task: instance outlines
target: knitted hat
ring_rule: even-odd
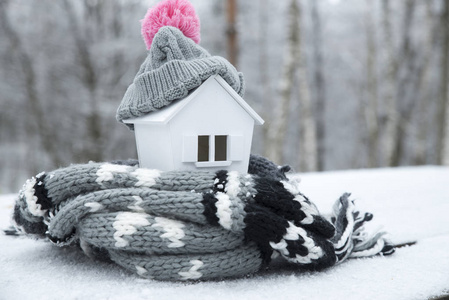
[[[186,97],[190,91],[198,87],[211,76],[219,74],[239,95],[243,96],[244,90],[244,83],[243,74],[238,72],[226,59],[218,56],[212,56],[204,49],[193,41],[199,41],[199,21],[190,3],[185,0],[165,0],[149,10],[142,23],[142,32],[149,51],[147,58],[141,66],[133,82],[128,88],[117,111],[116,119],[121,122],[126,119],[142,116],[148,113],[169,105],[172,101]]]

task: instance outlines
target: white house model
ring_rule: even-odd
[[[216,75],[211,77],[184,99],[177,100],[165,107],[141,117],[124,120],[125,123],[134,125],[135,134],[140,167],[165,171],[176,170],[232,170],[247,174],[254,125],[262,125],[264,121],[227,83],[222,77]]]

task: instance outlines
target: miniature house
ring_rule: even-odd
[[[216,75],[211,77],[200,86],[189,94],[186,98],[174,101],[170,105],[141,117],[124,120],[125,123],[134,125],[140,167],[158,169],[163,171],[176,170],[234,170],[247,174],[254,125],[262,125],[264,121],[228,84],[221,76]]]

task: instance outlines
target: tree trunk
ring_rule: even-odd
[[[312,8],[313,44],[314,50],[314,67],[315,95],[314,100],[316,124],[317,162],[317,170],[321,171],[325,169],[325,165],[326,147],[325,149],[326,133],[325,129],[326,121],[326,87],[323,72],[322,38],[321,18],[318,6],[319,2],[315,0],[310,1]]]
[[[429,124],[428,119],[429,105],[428,100],[431,96],[430,90],[431,92],[430,84],[431,80],[430,71],[432,55],[436,45],[438,28],[439,20],[435,20],[435,16],[432,7],[432,1],[425,1],[426,8],[426,23],[428,30],[426,42],[425,41],[422,57],[422,63],[419,72],[420,77],[418,82],[415,86],[415,92],[413,97],[416,97],[417,112],[417,126],[416,139],[414,151],[414,164],[419,165],[429,163],[427,160],[427,147]]]
[[[236,25],[237,9],[237,5],[236,0],[227,0],[227,14],[226,12],[227,20],[227,28],[226,32],[227,38],[227,51],[228,59],[232,65],[234,65],[237,69],[238,59],[238,50],[237,29]]]
[[[300,139],[299,143],[300,155],[299,159],[301,171],[316,171],[318,163],[317,150],[317,136],[316,125],[313,114],[311,104],[308,80],[306,64],[306,56],[301,54],[301,28],[300,24],[301,16],[301,10],[300,5],[297,5],[297,15],[296,19],[298,23],[297,25],[297,38],[294,40],[296,44],[295,59],[298,63],[298,82],[300,102]],[[320,103],[322,112],[324,112],[324,103]],[[321,119],[322,123],[325,119]]]
[[[266,146],[268,157],[275,162],[279,164],[284,163],[283,149],[287,128],[288,116],[295,72],[298,62],[298,58],[300,54],[300,49],[298,48],[299,32],[299,27],[298,16],[299,10],[296,0],[291,0],[288,12],[288,30],[287,45],[279,88],[280,98],[279,102],[276,106],[276,109],[273,120],[268,130],[268,137],[269,142]]]
[[[386,92],[384,98],[386,110],[386,119],[384,137],[384,144],[383,148],[384,154],[384,166],[391,166],[393,162],[394,145],[398,134],[398,112],[397,101],[395,93],[397,86],[397,63],[393,41],[393,35],[391,25],[391,13],[389,0],[383,0],[382,5],[383,18],[382,19],[382,25],[384,32],[384,38],[387,60],[386,62],[387,68],[384,85],[386,86]]]
[[[101,116],[99,112],[99,106],[97,96],[97,87],[99,78],[97,76],[92,56],[88,48],[86,39],[80,29],[80,26],[77,20],[76,13],[69,0],[65,0],[64,3],[68,18],[71,24],[70,28],[75,42],[76,54],[80,62],[82,73],[80,80],[89,92],[90,97],[90,102],[89,113],[86,120],[86,135],[89,139],[89,141],[84,148],[81,155],[81,160],[86,161],[84,160],[103,161],[103,154],[101,150],[102,131],[101,124]],[[101,14],[100,10],[90,8],[91,10],[87,12],[91,14],[95,13],[92,17],[96,19]]]
[[[261,0],[259,4],[259,13],[258,17],[259,29],[258,45],[259,51],[259,73],[262,91],[261,95],[261,99],[263,110],[261,113],[265,122],[265,126],[262,126],[262,130],[264,145],[264,155],[268,157],[267,148],[268,143],[269,145],[268,134],[268,129],[271,125],[272,119],[272,112],[271,108],[273,105],[273,100],[271,94],[271,87],[269,75],[269,67],[267,51],[267,44],[268,20],[269,16],[268,9],[267,4],[268,6],[267,0]]]
[[[367,78],[366,88],[367,92],[366,102],[363,107],[364,115],[367,131],[367,139],[368,167],[378,167],[378,142],[379,136],[378,113],[378,87],[376,67],[377,65],[377,55],[375,39],[375,29],[372,17],[372,4],[371,0],[367,0],[369,5],[366,14],[366,40],[367,54],[366,58]]]
[[[410,34],[413,22],[416,0],[406,0],[404,4],[405,6],[405,12],[403,22],[401,51],[398,57],[399,61],[398,66],[398,72],[402,70],[402,76],[398,83],[397,90],[397,98],[400,102],[404,102],[406,100],[407,92],[407,85],[415,74],[416,63],[414,58],[414,54],[412,50],[411,34]],[[404,153],[404,145],[411,112],[412,105],[408,105],[408,107],[400,107],[399,110],[398,119],[396,123],[396,129],[397,135],[395,141],[391,162],[391,166],[399,166]]]
[[[440,150],[438,154],[438,163],[445,165],[449,165],[449,122],[448,118],[449,114],[449,96],[448,92],[449,74],[449,0],[444,0],[444,11],[442,15],[441,28],[443,34],[442,39],[442,46],[441,61],[440,65],[441,69],[440,80],[439,105],[438,122],[439,126],[438,135],[439,139],[438,148]]]
[[[48,125],[41,99],[39,97],[36,80],[37,78],[33,62],[30,55],[26,50],[18,34],[11,25],[7,13],[7,1],[0,0],[0,24],[3,28],[17,55],[24,78],[24,87],[26,94],[29,109],[32,113],[30,118],[35,120],[37,133],[40,138],[40,144],[42,148],[48,155],[54,166],[59,167],[62,163],[56,147],[57,143],[55,140],[56,135],[53,130],[58,130]],[[24,122],[27,122],[26,127],[30,130],[34,127],[30,125],[28,117],[26,117]]]

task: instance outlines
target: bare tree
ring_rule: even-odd
[[[89,106],[89,111],[86,120],[86,136],[89,140],[86,146],[82,148],[82,156],[95,161],[103,161],[100,144],[102,135],[101,120],[101,116],[99,112],[99,106],[97,93],[98,81],[98,76],[92,55],[87,45],[86,32],[82,32],[74,9],[70,0],[64,0],[63,4],[70,24],[71,33],[75,42],[76,56],[82,70],[79,74],[78,78],[86,88],[88,92]],[[101,5],[103,5],[102,0],[93,4],[89,4],[89,1],[85,1],[86,14],[85,18],[89,21],[88,17],[98,21],[102,15],[102,10]]]
[[[20,164],[15,166],[32,174],[42,170],[62,166],[68,163],[135,157],[133,135],[127,132],[126,128],[116,123],[114,118],[115,110],[145,55],[145,50],[138,31],[121,30],[135,24],[142,13],[142,4],[138,2],[128,3],[113,1],[75,1],[64,0],[56,4],[52,0],[28,1],[12,1],[0,0],[0,25],[1,43],[13,51],[0,51],[0,60],[9,62],[2,65],[0,85],[2,108],[17,107],[14,129],[18,131],[16,135],[2,125],[2,145],[13,145],[21,150],[14,154]],[[123,127],[122,131],[114,130],[114,126]]]
[[[280,97],[275,110],[274,117],[271,124],[268,129],[268,143],[265,145],[267,156],[278,164],[284,163],[283,149],[286,135],[289,110],[295,72],[300,54],[300,49],[298,48],[299,32],[299,27],[298,16],[299,10],[296,0],[291,0],[288,11],[288,28],[287,45],[284,57],[284,61],[279,89]]]
[[[363,104],[363,111],[367,132],[367,142],[368,164],[369,167],[374,167],[378,166],[378,145],[379,135],[378,112],[378,92],[377,69],[376,70],[377,62],[377,57],[375,31],[375,27],[372,15],[374,10],[372,6],[373,4],[371,0],[367,0],[368,5],[365,17],[366,43],[366,47],[367,51],[366,56],[366,70],[367,74],[366,81],[366,86],[367,96]]]
[[[413,99],[412,103],[417,106],[417,113],[416,117],[417,121],[416,140],[414,150],[414,159],[413,163],[419,165],[428,163],[427,157],[429,129],[429,99],[431,99],[431,91],[433,90],[431,86],[431,60],[433,57],[433,53],[437,45],[437,40],[438,26],[440,22],[439,18],[435,18],[435,14],[432,1],[425,1],[426,17],[426,25],[428,33],[423,44],[422,56],[415,82],[413,85],[416,92],[412,94]]]
[[[396,123],[396,129],[397,135],[395,141],[391,164],[393,166],[398,166],[401,162],[401,158],[403,157],[404,147],[407,131],[409,127],[409,121],[411,117],[412,109],[414,107],[413,103],[407,103],[407,88],[414,88],[408,83],[412,82],[412,78],[416,75],[417,64],[415,59],[416,53],[413,49],[412,43],[411,30],[413,27],[414,15],[416,4],[416,0],[406,0],[404,3],[404,17],[402,27],[402,39],[400,49],[398,56],[398,72],[397,76],[399,76],[396,96],[400,101],[399,109],[398,119]]]
[[[268,146],[266,145],[269,143],[268,138],[268,129],[271,125],[272,118],[270,117],[272,113],[271,109],[268,112],[268,108],[271,108],[273,102],[271,88],[271,83],[269,75],[270,74],[269,65],[269,59],[267,45],[267,38],[269,19],[270,15],[268,11],[268,0],[261,0],[259,3],[259,13],[258,17],[259,33],[258,45],[259,55],[259,73],[262,91],[261,98],[264,109],[261,113],[263,118],[266,122],[262,129],[263,139],[265,147],[264,146],[265,155],[269,157],[269,153],[267,153]]]
[[[301,111],[300,118],[300,145],[299,149],[300,157],[300,166],[303,171],[309,171],[316,170],[317,166],[316,149],[316,136],[315,125],[312,113],[305,61],[301,54],[300,8],[296,0],[291,0],[288,11],[288,30],[287,45],[279,88],[280,96],[280,103],[278,103],[274,119],[268,130],[268,142],[266,146],[268,156],[277,163],[284,163],[283,147],[287,130],[288,117],[295,77],[298,72],[298,82],[300,106]]]
[[[227,51],[228,59],[237,69],[238,59],[238,50],[237,29],[236,25],[237,11],[237,5],[236,0],[227,0],[226,4],[227,4],[226,10],[227,22],[227,27],[226,31],[227,39]]]
[[[296,0],[291,0],[288,11],[288,28],[287,45],[284,57],[284,63],[282,69],[282,73],[279,88],[280,97],[279,101],[276,105],[276,108],[272,122],[268,129],[268,143],[265,144],[267,156],[277,163],[281,164],[284,163],[284,159],[283,150],[287,128],[288,116],[295,72],[300,57],[299,40],[299,24],[298,20],[299,8]]]
[[[326,84],[323,72],[323,57],[322,34],[321,17],[319,7],[319,1],[311,0],[312,9],[311,13],[313,33],[313,44],[314,54],[313,58],[314,64],[314,95],[313,99],[315,110],[316,129],[317,151],[317,170],[321,171],[325,169],[325,164],[326,150],[325,146],[326,138],[325,122],[326,118]]]
[[[298,44],[295,46],[299,49],[297,50],[298,72],[298,82],[300,106],[300,133],[299,156],[300,167],[302,171],[316,171],[318,167],[317,146],[317,133],[316,128],[317,124],[324,126],[324,115],[320,113],[324,113],[324,99],[320,99],[318,105],[319,114],[321,118],[319,123],[316,123],[313,115],[309,89],[308,76],[306,64],[306,56],[301,54],[301,26],[299,26],[301,19],[301,9],[300,5],[297,5],[296,19],[298,23],[297,28],[297,39],[294,41]],[[318,76],[321,81],[323,76]],[[324,133],[324,128],[322,128],[322,133]],[[321,66],[321,61],[319,61],[319,65]]]
[[[387,71],[384,77],[385,93],[384,98],[386,110],[386,120],[384,136],[384,146],[383,150],[384,154],[384,165],[391,166],[393,163],[394,145],[398,134],[397,125],[399,121],[398,110],[398,105],[396,96],[397,78],[397,58],[395,48],[393,42],[393,34],[391,26],[391,15],[390,0],[382,0],[382,11],[383,15],[382,22],[384,34],[384,40],[387,60],[386,58]]]
[[[267,0],[240,2],[236,0],[196,1],[202,21],[202,43],[211,53],[227,56],[235,65],[240,54],[246,58],[238,62],[248,83],[246,97],[249,103],[263,106],[261,114],[267,123],[263,126],[264,142],[254,141],[255,148],[264,146],[264,154],[279,163],[285,163],[286,157],[303,171],[315,169],[386,166],[431,163],[447,163],[449,133],[447,43],[447,0],[361,1],[347,0],[347,5],[325,5],[323,1],[281,1]],[[140,38],[139,23],[147,8],[146,1],[72,0],[0,0],[0,166],[0,189],[9,192],[15,191],[30,174],[77,162],[135,157],[134,135],[115,121],[115,111],[145,56],[145,47]],[[360,109],[360,124],[346,122],[356,108]],[[245,31],[237,32],[239,18],[245,21]],[[333,145],[332,151],[324,149],[325,141]],[[362,142],[350,134],[360,132]],[[300,12],[307,5],[309,15]],[[344,143],[337,143],[344,136],[349,137]],[[360,10],[363,6],[369,8],[364,15]],[[325,107],[335,110],[325,115]],[[304,42],[303,36],[310,36],[309,43]],[[363,155],[344,155],[349,151]],[[260,33],[257,37],[254,33],[257,27]],[[364,150],[356,149],[359,143]],[[337,105],[344,99],[345,105]]]
[[[36,125],[37,132],[33,131],[34,126],[30,124],[30,118],[26,117],[28,131],[31,131],[40,136],[40,144],[42,148],[47,154],[53,163],[53,164],[57,166],[61,164],[61,159],[56,147],[57,143],[55,140],[55,135],[54,128],[48,125],[41,98],[40,97],[37,86],[37,78],[34,61],[33,60],[30,53],[24,47],[23,42],[18,33],[13,27],[7,14],[9,1],[5,0],[0,0],[0,23],[6,36],[9,40],[16,55],[18,63],[22,72],[23,84],[25,90],[27,102],[29,109],[30,115]]]
[[[442,46],[441,50],[440,75],[440,86],[438,112],[437,120],[438,124],[438,146],[437,144],[438,153],[437,157],[440,164],[449,165],[449,95],[448,91],[449,75],[449,0],[443,0],[444,6],[441,18]]]

